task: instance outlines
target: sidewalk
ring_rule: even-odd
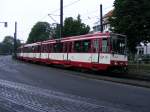
[[[134,77],[140,78],[146,80],[150,81],[150,64],[130,64],[129,67],[129,74],[133,76]]]

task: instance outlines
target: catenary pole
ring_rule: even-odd
[[[103,8],[101,3],[100,5],[100,20],[101,32],[103,32]]]
[[[60,0],[60,38],[64,37],[63,36],[63,0]]]

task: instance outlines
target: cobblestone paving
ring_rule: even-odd
[[[0,80],[0,107],[2,107],[8,110],[8,112],[12,111],[10,112],[127,112],[127,111],[106,106],[101,105],[98,101],[82,97],[68,94],[63,93],[49,90],[31,86],[25,84],[17,83],[9,81],[4,80]]]

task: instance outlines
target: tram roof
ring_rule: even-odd
[[[123,37],[127,37],[124,35],[114,33],[104,32],[106,33],[97,32],[96,33],[83,35],[76,36],[72,36],[59,39],[50,39],[45,41],[39,42],[28,44],[23,45],[19,48],[25,47],[29,47],[43,44],[54,43],[59,42],[57,41],[62,42],[72,41],[83,40],[91,39],[102,38],[109,38],[111,34],[112,35],[118,35]]]

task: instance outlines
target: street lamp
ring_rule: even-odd
[[[6,22],[0,22],[1,23],[5,24],[4,25],[4,27],[7,27],[8,25],[8,23]]]
[[[16,58],[17,56],[17,22],[15,22],[15,26],[14,39],[14,53],[13,57]]]

